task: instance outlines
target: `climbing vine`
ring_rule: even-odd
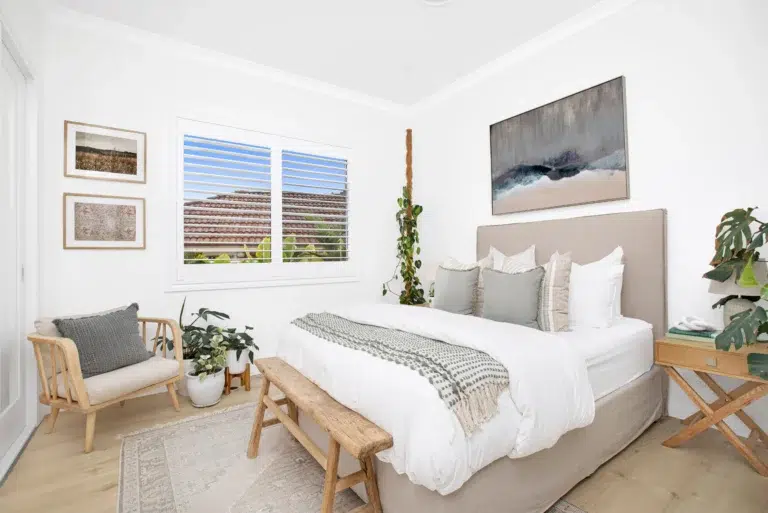
[[[395,270],[391,279],[382,285],[382,295],[389,293],[399,296],[399,304],[410,305],[424,304],[426,302],[423,289],[417,272],[421,267],[419,237],[417,226],[419,217],[423,210],[422,206],[413,203],[412,168],[412,132],[410,128],[406,132],[406,184],[403,188],[401,197],[397,199],[398,209],[396,216],[400,234],[397,240],[397,254],[398,260]],[[391,289],[391,283],[397,280],[398,271],[403,284],[403,289],[399,294]]]

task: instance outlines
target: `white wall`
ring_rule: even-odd
[[[313,91],[314,87],[259,67],[97,19],[58,10],[49,18],[45,42],[44,139],[45,152],[40,189],[42,229],[41,315],[56,315],[95,311],[137,301],[143,314],[176,317],[185,293],[168,293],[175,266],[177,150],[176,122],[178,116],[351,148],[354,156],[350,168],[352,222],[358,228],[350,250],[360,266],[359,280],[353,283],[195,292],[187,292],[189,308],[206,306],[230,313],[235,324],[256,326],[257,342],[268,354],[274,326],[305,312],[357,301],[377,301],[380,297],[380,283],[392,272],[396,226],[394,222],[395,200],[402,182],[404,126],[400,117],[358,97],[344,98],[344,91]],[[147,249],[142,251],[62,250],[62,193],[69,192],[146,197],[147,206]],[[64,119],[147,132],[147,185],[140,185],[67,178],[63,177],[63,141]]]
[[[707,293],[708,283],[701,278],[713,250],[713,231],[721,215],[733,207],[761,205],[768,190],[768,173],[764,164],[768,138],[768,102],[764,93],[768,90],[768,36],[763,25],[768,16],[768,3],[763,0],[639,0],[607,17],[595,9],[593,20],[578,19],[579,26],[562,26],[505,59],[507,66],[496,66],[493,72],[479,73],[419,108],[414,116],[416,194],[424,207],[422,235],[425,260],[440,259],[448,255],[471,260],[475,255],[475,232],[477,225],[559,218],[627,210],[662,208],[668,209],[668,300],[670,321],[692,314],[720,322],[721,312],[709,308],[716,298]],[[631,200],[513,215],[491,216],[488,125],[621,75],[626,76],[626,86]],[[689,400],[675,387],[671,394],[670,411],[673,416],[686,416],[694,410]],[[764,427],[768,427],[767,400],[750,407]]]

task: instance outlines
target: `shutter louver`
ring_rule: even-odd
[[[332,262],[347,261],[349,257],[348,246],[348,216],[347,161],[343,159],[290,151],[282,151],[282,210],[283,262]]]
[[[184,175],[183,221],[184,231],[184,264],[211,263],[271,263],[271,148],[189,135],[185,135],[183,151]]]

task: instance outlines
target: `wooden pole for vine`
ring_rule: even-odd
[[[412,129],[406,129],[406,196],[408,200],[408,205],[406,211],[406,219],[410,220],[412,217],[412,187],[413,189],[412,180],[413,175],[412,162]],[[406,296],[410,296],[411,283],[410,281],[405,284]],[[411,231],[410,224],[407,224],[406,229],[406,235],[410,237]],[[406,263],[407,267],[411,268],[413,264],[411,259]]]

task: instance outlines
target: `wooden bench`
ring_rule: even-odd
[[[262,380],[252,433],[248,449],[248,458],[257,457],[262,428],[282,423],[326,471],[321,513],[332,513],[335,494],[364,481],[369,501],[366,505],[355,509],[353,513],[382,513],[373,457],[378,452],[393,446],[392,436],[364,417],[339,403],[291,366],[278,358],[258,359],[255,364],[261,372]],[[329,447],[327,457],[301,428],[298,423],[299,408],[329,434]],[[343,477],[338,478],[340,447],[360,461],[361,470]],[[285,395],[284,399],[274,400],[268,396],[270,385],[274,385]],[[271,410],[275,417],[264,421],[265,409]],[[280,405],[287,405],[288,413],[281,409]]]

